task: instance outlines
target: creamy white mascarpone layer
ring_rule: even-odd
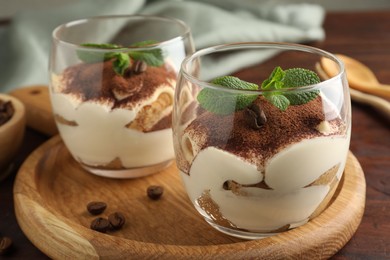
[[[147,166],[163,162],[174,158],[172,138],[172,129],[167,129],[146,133],[141,132],[124,127],[135,118],[141,106],[137,106],[133,110],[123,109],[117,109],[111,110],[111,104],[105,104],[94,102],[79,102],[71,95],[56,93],[52,93],[51,97],[54,113],[60,115],[67,120],[76,122],[78,126],[71,126],[64,124],[57,124],[62,137],[66,145],[74,157],[79,159],[84,163],[90,165],[105,165],[117,158],[120,159],[124,167],[129,168]],[[155,99],[161,92],[157,90],[154,96]],[[154,101],[152,97],[145,105]],[[166,111],[167,115],[171,111]]]
[[[238,196],[230,191],[223,189],[223,183],[228,180],[233,180],[240,184],[255,184],[263,180],[263,175],[258,171],[256,166],[247,162],[232,154],[214,147],[208,147],[197,154],[190,169],[190,176],[181,171],[182,178],[191,200],[194,204],[204,191],[210,191],[211,198],[219,207],[220,213],[228,220],[239,228],[255,231],[271,231],[288,224],[304,223],[321,203],[330,189],[330,185],[321,185],[305,187],[311,183],[335,165],[341,164],[336,175],[340,180],[345,165],[349,142],[349,138],[333,137],[318,137],[293,144],[280,152],[268,161],[266,167],[265,182],[274,189],[270,190],[251,187],[241,188],[247,195]]]

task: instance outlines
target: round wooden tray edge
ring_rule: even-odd
[[[20,168],[19,172],[17,173],[13,189],[14,204],[14,208],[17,221],[23,232],[36,247],[49,256],[58,259],[60,251],[57,250],[58,246],[48,247],[42,245],[49,243],[59,243],[68,243],[70,236],[78,242],[73,245],[75,254],[74,257],[80,256],[79,252],[84,252],[85,256],[98,257],[95,249],[91,243],[77,232],[77,226],[61,216],[55,215],[55,210],[51,209],[44,201],[40,195],[34,179],[34,173],[35,169],[32,169],[27,166],[27,161],[35,161],[39,162],[41,158],[37,155],[39,150],[45,151],[52,146],[63,140],[57,135],[44,143],[29,155]],[[32,227],[37,225],[36,219],[40,220],[44,224],[36,228]],[[55,237],[55,239],[48,241],[48,237]],[[67,253],[64,257],[73,257]],[[40,232],[34,232],[35,229],[42,231]],[[21,178],[24,171],[24,179]],[[57,233],[53,233],[54,229]],[[51,252],[50,248],[54,249]]]
[[[81,252],[85,257],[92,258],[98,258],[99,256],[96,251],[95,247],[91,244],[89,240],[80,235],[74,227],[74,225],[69,225],[68,221],[58,217],[35,201],[20,193],[14,195],[15,205],[15,213],[17,217],[19,226],[33,244],[48,256],[54,258],[66,258],[75,259],[80,257]],[[65,245],[72,247],[72,251],[67,251],[64,255],[58,248]],[[45,225],[39,225],[39,227],[33,228],[32,227],[37,224],[36,219],[40,220]],[[29,215],[35,217],[31,218],[22,216],[22,214]],[[40,232],[32,231],[39,228]],[[21,208],[20,204],[24,204],[23,209]],[[50,244],[50,246],[45,246],[45,244]],[[23,221],[19,221],[19,219],[23,219]]]

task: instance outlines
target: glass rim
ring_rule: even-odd
[[[256,94],[280,92],[296,92],[320,89],[341,78],[345,73],[345,68],[344,63],[333,54],[327,51],[314,47],[296,43],[276,42],[236,42],[234,43],[222,44],[201,49],[186,57],[183,61],[180,68],[180,73],[189,81],[199,86],[225,92],[243,94]],[[288,51],[298,51],[315,54],[331,59],[339,66],[339,72],[334,76],[324,80],[319,83],[305,86],[272,90],[264,90],[260,89],[256,90],[242,90],[225,88],[221,88],[221,86],[205,81],[199,79],[187,71],[188,64],[198,58],[210,54],[224,51],[244,49],[262,49],[270,48]]]
[[[53,40],[69,46],[73,46],[74,48],[81,49],[91,50],[99,52],[109,52],[113,51],[118,52],[118,51],[135,50],[133,49],[142,50],[152,49],[160,46],[160,48],[173,42],[179,41],[186,38],[190,36],[191,30],[189,26],[183,21],[172,17],[152,15],[102,15],[100,16],[92,16],[92,17],[74,20],[64,23],[56,27],[52,32],[52,38]],[[148,19],[158,21],[172,22],[177,24],[183,29],[181,33],[174,37],[167,40],[158,42],[144,47],[103,48],[105,49],[88,46],[83,46],[79,44],[72,43],[68,41],[61,39],[58,35],[59,31],[65,28],[68,28],[96,20],[104,20],[107,19]]]

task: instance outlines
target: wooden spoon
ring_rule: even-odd
[[[347,73],[347,78],[350,87],[360,91],[383,97],[390,98],[390,85],[380,84],[373,72],[366,66],[360,62],[344,55],[338,54],[337,53],[337,57],[344,62]],[[323,69],[329,76],[335,76],[339,71],[337,65],[331,60],[326,58],[322,58],[320,62]]]
[[[386,100],[376,96],[364,93],[360,91],[353,89],[350,88],[351,99],[357,102],[369,105],[376,109],[380,112],[386,117],[390,120],[390,103]],[[325,71],[322,67],[320,63],[316,63],[315,66],[317,72],[320,77],[324,80],[329,79],[330,77]]]

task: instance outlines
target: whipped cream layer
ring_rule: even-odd
[[[229,222],[231,227],[256,232],[272,232],[286,226],[290,228],[300,225],[308,221],[330,191],[332,183],[337,183],[342,176],[349,144],[349,138],[329,136],[330,137],[318,137],[301,141],[290,145],[278,153],[267,161],[264,172],[259,171],[257,166],[233,154],[214,147],[208,147],[200,151],[193,159],[189,174],[181,171],[181,176],[190,198],[197,208],[204,211],[202,214],[218,222],[219,217],[205,211],[198,203],[207,191],[211,199],[217,214]],[[332,179],[324,183],[314,183],[327,171],[336,166],[337,171]],[[241,186],[239,191],[226,190],[223,185],[227,181],[233,181]],[[264,182],[268,187],[264,188],[253,185]]]
[[[118,158],[122,163],[123,167],[130,168],[151,165],[163,162],[172,159],[174,155],[172,140],[172,131],[170,128],[146,133],[125,127],[137,116],[137,109],[131,110],[118,108],[112,110],[110,104],[104,104],[91,101],[81,102],[77,102],[72,95],[59,93],[53,93],[52,99],[54,114],[60,115],[67,120],[76,123],[77,126],[66,124],[57,123],[60,132],[64,142],[74,157],[86,164],[91,166],[106,165]]]

